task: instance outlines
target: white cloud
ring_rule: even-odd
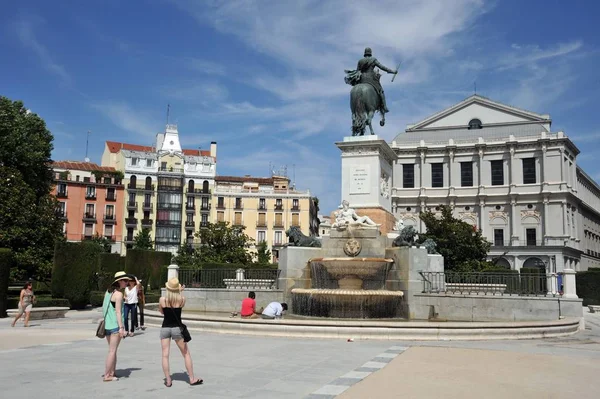
[[[59,77],[64,84],[71,85],[72,83],[72,78],[63,66],[55,61],[48,50],[38,39],[34,31],[34,24],[39,21],[42,21],[38,18],[31,18],[29,19],[21,18],[14,23],[15,32],[21,44],[33,51],[40,61],[42,66],[51,73]]]
[[[153,116],[143,112],[135,110],[126,102],[118,101],[109,101],[105,102],[92,104],[92,107],[97,110],[114,123],[118,127],[125,131],[131,132],[143,136],[154,136],[164,126],[156,122]]]

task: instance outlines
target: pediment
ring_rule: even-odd
[[[430,130],[461,128],[467,127],[472,119],[479,119],[484,126],[513,125],[535,123],[549,126],[551,122],[549,115],[543,115],[523,110],[487,99],[478,95],[474,95],[461,102],[431,116],[413,125],[409,125],[406,130],[408,132]]]

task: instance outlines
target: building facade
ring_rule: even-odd
[[[181,149],[177,125],[167,125],[164,133],[157,134],[155,147],[107,141],[102,158],[102,165],[112,167],[124,173],[124,183],[126,187],[125,211],[122,216],[123,252],[132,245],[136,234],[143,228],[150,229],[156,250],[176,252],[190,230],[199,228],[201,224],[209,221],[211,205],[210,198],[216,172],[216,161],[217,143],[212,141],[209,152],[193,149]]]
[[[58,214],[64,221],[63,230],[68,241],[80,241],[92,238],[96,236],[104,237],[112,243],[112,252],[119,252],[122,239],[122,221],[120,217],[123,213],[124,207],[124,187],[121,175],[115,168],[100,166],[94,163],[71,161],[61,161],[52,163],[55,185],[53,193],[59,202]]]
[[[275,261],[279,254],[279,248],[288,242],[285,231],[293,226],[298,226],[305,235],[311,235],[311,229],[314,228],[316,216],[316,205],[308,190],[300,191],[290,187],[290,179],[284,176],[273,176],[268,178],[224,176],[216,176],[212,202],[214,207],[213,216],[215,222],[228,222],[232,225],[246,226],[245,233],[256,242],[266,241]]]
[[[398,158],[394,161],[391,193],[392,211],[395,217],[422,232],[425,228],[419,217],[420,212],[429,210],[435,213],[441,204],[453,206],[456,217],[478,228],[493,245],[488,257],[506,268],[538,267],[552,273],[569,267],[578,271],[600,264],[600,187],[575,162],[580,151],[564,132],[551,132],[551,116],[525,111],[475,95],[418,123],[407,127],[406,131],[396,136],[390,145]]]

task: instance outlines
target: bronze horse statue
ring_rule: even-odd
[[[381,101],[379,95],[371,84],[367,83],[359,83],[351,88],[350,102],[352,117],[352,136],[361,136],[365,134],[366,128],[368,125],[371,135],[375,134],[372,127],[372,120],[375,113],[380,111],[381,107]],[[385,126],[385,114],[381,112],[382,118],[380,122],[380,126]]]

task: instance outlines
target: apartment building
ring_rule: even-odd
[[[488,256],[507,268],[538,267],[550,272],[571,268],[580,271],[600,264],[600,187],[575,162],[580,151],[563,131],[551,132],[551,116],[523,110],[474,95],[409,127],[404,132],[396,136],[390,145],[398,157],[394,162],[391,194],[393,214],[407,225],[413,225],[419,231],[424,231],[424,226],[419,217],[419,212],[427,210],[437,212],[441,203],[454,207],[455,216],[479,229],[493,245]]]
[[[64,222],[63,230],[68,241],[79,241],[89,239],[97,235],[107,238],[113,245],[112,252],[119,252],[122,239],[122,229],[120,217],[123,213],[124,201],[124,186],[122,180],[122,174],[113,167],[100,166],[92,162],[59,161],[52,164],[54,175],[55,186],[53,192],[59,202],[58,213]]]
[[[216,172],[216,161],[217,143],[212,141],[210,150],[190,149],[182,149],[177,126],[169,123],[163,133],[157,134],[155,145],[149,146],[107,141],[102,158],[102,165],[111,167],[123,172],[126,189],[125,211],[122,216],[123,251],[132,246],[135,235],[143,228],[149,228],[157,250],[176,252],[189,231],[196,231],[201,224],[208,222],[210,213],[210,198]]]
[[[311,231],[315,223],[317,206],[309,191],[300,191],[290,186],[290,179],[284,176],[256,177],[216,176],[214,189],[212,195],[214,207],[213,215],[216,222],[223,221],[233,225],[246,226],[245,233],[257,242],[266,241],[273,255],[274,261],[278,258],[280,248],[288,242],[285,232],[290,226],[298,226],[305,235],[312,235]]]

